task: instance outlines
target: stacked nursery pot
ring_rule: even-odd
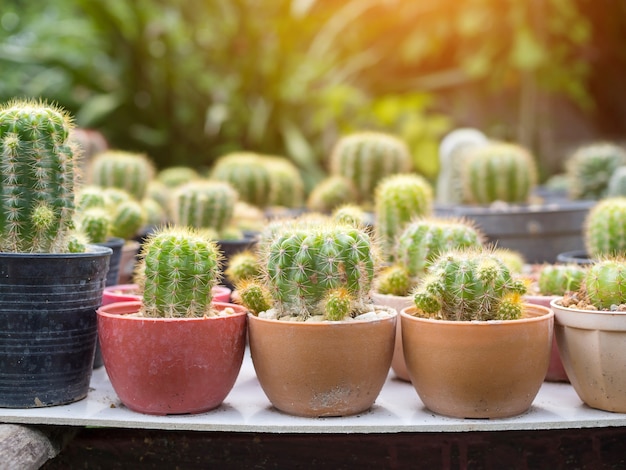
[[[84,243],[73,230],[75,210],[75,150],[68,138],[72,126],[70,117],[61,109],[32,101],[14,101],[0,107],[0,206],[0,348],[0,406],[16,408],[39,407],[71,403],[87,396],[93,365],[97,334],[96,309],[100,304],[112,250],[107,247]]]
[[[104,363],[113,387],[123,404],[132,410],[144,413],[160,415],[204,412],[218,407],[232,389],[242,364],[246,341],[246,309],[237,305],[213,301],[212,290],[220,279],[219,247],[206,234],[190,228],[170,227],[157,230],[148,237],[142,248],[142,301],[116,302],[104,305],[98,311],[98,330]]]

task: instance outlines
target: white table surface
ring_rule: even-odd
[[[84,426],[149,429],[275,433],[388,433],[411,432],[453,432],[511,430],[537,430],[621,426],[626,426],[626,414],[605,412],[585,406],[568,383],[544,383],[529,411],[519,416],[505,419],[455,419],[434,414],[425,408],[411,384],[397,379],[392,371],[373,407],[367,412],[350,417],[308,418],[290,416],[273,408],[264,394],[255,376],[251,360],[247,350],[241,371],[233,389],[220,407],[205,413],[193,415],[151,416],[131,411],[122,405],[111,385],[104,368],[95,370],[91,382],[91,389],[86,399],[69,405],[28,409],[0,409],[0,422],[9,423]]]

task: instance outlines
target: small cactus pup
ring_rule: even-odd
[[[354,183],[358,194],[358,203],[366,207],[371,206],[375,189],[381,179],[396,173],[409,173],[412,169],[412,162],[410,152],[405,142],[398,137],[386,133],[370,131],[363,131],[350,134],[342,137],[337,141],[330,154],[329,159],[330,174],[344,176]]]
[[[106,188],[110,187],[124,189],[134,198],[139,201],[143,199],[146,194],[148,183],[154,178],[156,171],[153,162],[144,154],[118,150],[109,150],[95,156],[90,165],[88,171],[88,183]]]
[[[375,203],[375,231],[381,242],[384,256],[386,260],[393,261],[393,252],[397,236],[410,221],[417,217],[430,215],[432,211],[433,190],[429,182],[422,175],[408,173],[406,174],[398,174],[389,176],[381,181],[376,188],[374,199]]]
[[[0,107],[0,205],[0,251],[31,253],[59,253],[71,251],[69,241],[73,228],[73,220],[75,209],[74,193],[75,181],[75,151],[68,138],[73,125],[70,116],[60,108],[31,101],[12,101]]]
[[[574,292],[579,290],[585,277],[586,272],[585,268],[575,264],[547,264],[540,267],[537,283],[537,288],[540,295],[547,296],[562,296],[567,292]]]
[[[329,320],[338,321],[374,311],[369,295],[377,264],[377,248],[365,229],[331,221],[312,223],[306,220],[295,219],[276,229],[271,239],[262,244],[261,263],[263,274],[255,293],[256,298],[259,291],[268,293],[272,300],[272,309],[264,314],[269,318],[301,320]],[[240,290],[242,301],[248,307],[247,293]]]
[[[607,196],[609,182],[612,176],[618,168],[626,165],[626,150],[617,144],[606,142],[598,142],[579,147],[569,157],[566,163],[566,173],[570,181],[568,185],[571,199],[583,199],[598,200]]]
[[[528,150],[516,144],[501,142],[492,142],[472,149],[461,164],[461,178],[463,190],[463,202],[467,204],[488,205],[497,201],[508,203],[527,203],[537,181],[537,172],[534,158]]]
[[[522,298],[527,289],[523,281],[515,278],[502,260],[494,254],[491,249],[478,249],[454,250],[440,255],[413,294],[417,315],[436,319],[460,321],[512,320],[522,318]]]
[[[233,254],[229,261],[228,267],[224,273],[232,285],[236,286],[243,281],[249,279],[253,279],[257,277],[261,274],[259,263],[259,257],[253,250],[248,249],[237,253]]]
[[[201,232],[190,227],[176,227],[172,226],[157,231],[149,236],[142,248],[141,254],[143,269],[143,279],[141,283],[143,294],[142,314],[147,317],[164,318],[174,318],[181,317],[190,318],[216,315],[211,306],[213,297],[212,288],[219,283],[221,274],[221,254],[216,243]]]
[[[606,198],[598,202],[595,206],[591,208],[585,220],[585,243],[588,256],[593,259],[597,259],[606,256],[626,255],[626,197],[615,197],[613,198]]]
[[[322,180],[314,186],[307,198],[306,205],[309,210],[324,213],[330,213],[338,207],[347,204],[356,204],[359,199],[356,187],[350,179],[340,175],[330,175]]]

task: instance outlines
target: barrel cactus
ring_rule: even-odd
[[[463,201],[468,204],[480,204],[484,205],[499,201],[510,203],[523,203],[527,202],[536,183],[537,179],[536,165],[532,156],[527,150],[520,146],[514,144],[501,142],[494,142],[489,144],[478,146],[470,151],[461,164],[461,178],[463,190]]]
[[[221,255],[216,243],[204,236],[198,231],[189,227],[170,227],[159,230],[150,235],[142,247],[141,253],[143,273],[140,287],[143,292],[142,314],[147,317],[203,317],[212,315],[211,305],[213,299],[212,288],[219,283]]]
[[[148,183],[155,177],[155,170],[153,162],[144,154],[118,150],[109,150],[95,156],[89,167],[88,174],[88,183],[103,187],[110,187],[123,189],[138,201],[142,199],[146,194]]]
[[[573,264],[546,264],[540,268],[537,283],[538,290],[540,295],[549,296],[561,296],[568,292],[574,292],[579,290],[582,284],[586,271],[582,266]]]
[[[304,182],[298,168],[290,161],[284,158],[269,156],[263,156],[263,163],[266,167],[269,173],[270,179],[270,190],[267,205],[271,207],[276,206],[290,208],[301,208],[305,202],[305,191]]]
[[[607,198],[600,201],[589,211],[585,220],[585,243],[588,256],[593,258],[597,258],[608,255],[626,255],[626,197],[618,197],[614,198]]]
[[[605,259],[593,264],[587,268],[587,271],[583,282],[589,303],[599,310],[609,310],[625,303],[626,303],[626,261],[622,257]]]
[[[110,214],[104,207],[93,206],[81,211],[77,217],[77,227],[88,239],[92,243],[101,243],[106,242],[110,235],[111,226],[112,222]]]
[[[112,220],[110,234],[113,237],[118,237],[127,240],[133,239],[145,225],[147,221],[147,215],[141,203],[131,198],[118,204],[113,208]]]
[[[415,291],[413,296],[417,314],[432,318],[457,321],[474,321],[519,319],[522,315],[522,297],[526,292],[526,285],[521,280],[514,277],[504,263],[488,249],[468,249],[464,250],[455,250],[444,253],[434,262],[429,271]]]
[[[597,200],[606,196],[610,178],[619,167],[626,165],[626,150],[620,146],[609,142],[598,142],[579,147],[568,159],[566,163],[566,171],[569,178],[570,198],[575,199],[586,199]]]
[[[0,107],[0,224],[0,251],[13,252],[58,253],[70,251],[69,241],[73,228],[73,220],[75,209],[75,151],[68,138],[73,125],[70,116],[60,108],[29,100],[15,100]]]
[[[163,184],[168,188],[174,188],[191,181],[202,178],[196,169],[186,166],[180,166],[174,166],[165,168],[159,171],[156,175],[156,181]]]
[[[235,205],[238,199],[238,193],[230,184],[222,181],[202,180],[196,180],[185,184],[174,190],[171,217],[176,225],[213,229],[219,234],[227,228],[231,222]]]
[[[430,183],[420,175],[407,173],[392,175],[382,180],[377,187],[374,198],[375,202],[376,232],[381,241],[384,256],[388,261],[393,261],[393,251],[397,236],[412,219],[421,216],[427,216],[431,214],[433,193]]]
[[[354,184],[350,179],[339,175],[330,175],[315,185],[307,198],[306,205],[309,210],[318,212],[329,213],[338,207],[347,204],[355,204],[358,200],[358,193]]]
[[[626,197],[626,166],[622,166],[617,168],[610,178],[608,183],[606,197],[615,197],[622,196]]]
[[[210,179],[229,183],[236,190],[239,195],[239,199],[262,208],[267,207],[269,203],[271,191],[271,177],[268,169],[260,155],[252,152],[233,152],[220,157],[216,161],[210,175]]]
[[[359,203],[366,206],[372,205],[374,191],[380,180],[392,174],[409,172],[412,168],[412,161],[408,147],[404,141],[397,137],[386,133],[368,131],[366,132],[357,132],[340,138],[333,148],[329,158],[330,174],[339,175],[347,178],[354,183],[358,193]]]
[[[313,223],[296,219],[275,230],[271,239],[263,244],[264,249],[260,255],[263,273],[261,289],[269,294],[277,317],[297,317],[304,320],[320,315],[327,319],[337,320],[362,313],[371,307],[369,293],[375,271],[377,250],[374,243],[363,229],[333,221]],[[244,304],[248,305],[245,292],[240,292]]]
[[[253,279],[257,277],[261,274],[258,255],[253,250],[243,250],[243,251],[233,254],[229,260],[228,267],[225,271],[226,276],[232,285],[236,285],[241,282],[247,279]]]

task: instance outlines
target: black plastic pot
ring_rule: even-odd
[[[73,254],[46,254],[0,253],[0,407],[11,408],[27,408],[58,405],[74,402],[86,397],[92,372],[97,333],[96,309],[100,306],[111,254],[111,248],[91,244],[89,252]]]
[[[572,251],[569,251],[558,254],[556,259],[557,263],[562,264],[567,264],[588,265],[593,264],[594,260],[588,256],[586,250],[576,250]]]

